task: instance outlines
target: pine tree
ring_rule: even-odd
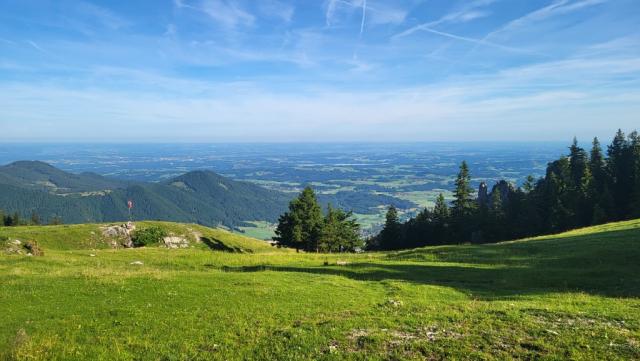
[[[471,180],[467,163],[463,160],[455,182],[454,199],[451,210],[452,222],[455,231],[453,235],[460,242],[466,242],[472,240],[472,238],[477,239],[482,238],[482,236],[475,237],[474,234],[477,234],[477,225],[478,221],[476,215],[477,203],[473,198],[473,190],[470,184]]]
[[[329,253],[339,251],[341,247],[340,228],[339,210],[335,210],[330,203],[327,207],[327,211],[325,217],[319,241],[319,247],[321,251]]]
[[[614,202],[614,210],[615,214],[613,219],[622,219],[626,213],[629,196],[628,192],[630,179],[629,174],[630,170],[627,158],[627,151],[628,145],[624,133],[619,129],[607,151],[608,157],[607,165],[609,177],[609,185]]]
[[[476,207],[476,203],[472,196],[474,194],[470,184],[471,181],[469,173],[469,169],[466,161],[463,161],[460,168],[455,184],[454,198],[452,210],[453,216],[459,219],[471,216]]]
[[[318,243],[321,233],[323,222],[322,212],[314,192],[310,187],[306,187],[297,198],[291,201],[289,205],[289,211],[281,216],[276,231],[276,237],[273,238],[279,246],[293,247],[297,250],[304,249],[308,251],[319,251],[319,245]]]
[[[380,239],[379,244],[381,249],[386,250],[396,249],[401,248],[403,241],[401,238],[401,226],[396,208],[392,204],[388,209],[385,219],[385,224],[383,229],[380,234]]]
[[[506,216],[502,199],[501,192],[495,187],[491,194],[491,198],[490,205],[488,209],[488,218],[486,228],[487,228],[486,239],[490,241],[495,241],[503,239],[503,235],[505,234],[505,220]]]
[[[602,192],[606,179],[606,171],[604,158],[601,146],[599,141],[597,137],[593,139],[592,148],[590,154],[589,167],[594,183],[594,189],[599,192]]]
[[[17,226],[21,225],[22,220],[18,212],[16,212],[18,211],[14,212],[12,217],[11,218],[12,220],[11,225],[13,226]]]
[[[629,135],[629,144],[630,148],[629,153],[631,169],[631,178],[630,185],[631,189],[630,194],[630,212],[626,216],[626,218],[635,218],[640,217],[640,135],[635,131]]]
[[[582,148],[578,146],[577,138],[574,137],[573,142],[570,148],[570,153],[569,157],[571,176],[572,184],[575,189],[579,188],[582,182],[581,178],[584,174],[585,169],[588,167],[588,159],[586,151]]]
[[[6,220],[4,211],[1,208],[0,211],[0,227],[5,226],[5,222]]]
[[[346,212],[340,209],[334,210],[334,212],[338,220],[339,240],[339,251],[344,252],[353,252],[363,247],[363,241],[360,235],[360,226],[357,222],[352,212]]]
[[[432,217],[434,222],[433,227],[433,234],[431,242],[433,244],[444,244],[449,242],[450,238],[450,231],[449,227],[451,222],[450,210],[445,200],[444,196],[441,192],[437,198],[435,204]]]
[[[31,218],[30,223],[33,225],[39,225],[41,223],[39,215],[34,211],[31,214]]]
[[[433,218],[438,222],[445,223],[449,221],[450,213],[449,209],[446,202],[443,194],[439,193],[438,197],[436,199],[435,205],[433,211]]]

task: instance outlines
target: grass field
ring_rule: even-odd
[[[97,225],[73,226],[0,228],[0,237],[36,239],[46,251],[43,257],[0,254],[0,359],[117,360],[139,360],[352,359],[357,360],[398,359],[528,359],[623,360],[640,359],[640,220],[582,229],[558,235],[493,245],[432,247],[399,252],[350,255],[299,254],[273,249],[229,232],[197,229],[244,253],[216,252],[202,246],[176,250],[153,247],[138,249],[93,249],[96,243],[89,238]],[[197,226],[163,224],[184,233]]]

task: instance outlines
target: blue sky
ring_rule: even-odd
[[[640,125],[640,2],[633,0],[236,0],[58,1],[0,0],[0,141],[170,141],[181,142],[330,141],[569,140],[574,134],[585,140],[595,135],[609,139],[618,127],[629,130]]]

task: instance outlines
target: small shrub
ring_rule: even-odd
[[[156,226],[151,227],[135,231],[133,235],[132,240],[134,247],[142,247],[148,245],[160,243],[167,234],[166,230]]]

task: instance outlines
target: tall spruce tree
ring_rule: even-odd
[[[435,205],[433,211],[433,217],[437,222],[446,223],[449,221],[450,213],[449,208],[442,193],[440,193],[436,199]]]
[[[588,157],[586,151],[582,148],[578,146],[578,142],[576,137],[574,136],[572,144],[569,149],[570,149],[569,159],[572,184],[575,189],[579,188],[582,181],[582,177],[586,168],[588,167]]]
[[[454,198],[451,210],[452,223],[454,227],[453,235],[458,239],[458,242],[467,242],[473,239],[472,233],[477,232],[477,219],[475,212],[477,208],[477,203],[473,196],[473,190],[470,184],[471,180],[468,166],[465,160],[461,164],[460,169],[455,182]]]
[[[629,154],[631,171],[630,192],[630,208],[627,217],[640,217],[640,135],[635,131],[629,134]]]
[[[392,204],[388,209],[385,218],[385,223],[384,227],[380,233],[379,247],[384,250],[398,249],[402,247],[403,240],[401,238],[401,226],[398,215],[397,210]]]
[[[602,193],[606,179],[606,172],[604,156],[602,150],[600,143],[597,137],[595,137],[592,143],[592,147],[590,152],[589,167],[591,174],[593,178],[593,182],[594,190]]]
[[[280,246],[292,247],[298,250],[303,249],[309,251],[319,251],[319,241],[324,220],[323,219],[321,209],[314,192],[310,187],[306,187],[297,198],[291,201],[289,205],[289,211],[281,216],[276,231],[276,235],[273,239]]]
[[[613,198],[614,208],[614,220],[623,219],[627,211],[629,201],[628,192],[630,176],[629,175],[630,171],[627,154],[628,145],[624,133],[619,129],[607,151],[608,157],[607,165],[609,176],[609,187]]]
[[[457,218],[462,219],[471,216],[476,206],[476,202],[473,198],[473,190],[470,184],[471,180],[467,163],[464,160],[461,164],[455,183],[454,200],[452,210],[452,215]]]

